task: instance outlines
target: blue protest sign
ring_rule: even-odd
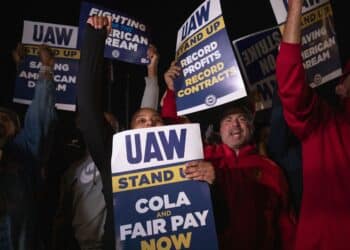
[[[104,54],[106,58],[116,59],[122,61],[137,64],[148,64],[149,60],[147,57],[147,51],[149,43],[149,34],[146,25],[142,22],[130,16],[92,3],[82,2],[80,11],[79,32],[79,44],[81,44],[82,36],[85,28],[86,22],[89,17],[94,15],[111,16],[112,20],[112,31],[107,37],[105,44],[106,44]]]
[[[186,21],[178,31],[176,51],[176,60],[182,71],[180,76],[176,78],[175,82],[177,115],[183,115],[215,107],[235,100],[246,96],[246,92],[243,80],[226,31],[219,0],[207,0],[202,3],[192,14]]]
[[[207,183],[187,179],[184,174],[185,162],[202,159],[203,155],[199,124],[187,124],[132,130],[119,133],[114,136],[113,143],[112,166],[112,177],[114,201],[114,213],[116,238],[122,250],[190,249],[197,250],[209,249],[213,250],[217,249],[217,243],[214,220],[209,188]]]

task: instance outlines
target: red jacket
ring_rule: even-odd
[[[243,147],[239,152],[238,156],[225,144],[205,146],[205,159],[209,161],[214,165],[216,176],[213,195],[218,235],[220,250],[229,250],[233,249],[248,250],[268,250],[293,249],[295,230],[295,223],[294,214],[291,209],[287,194],[287,183],[279,167],[272,161],[262,156],[257,154],[255,147],[250,145]]]
[[[254,146],[247,146],[241,149],[238,156],[226,145],[222,144],[213,146],[206,146],[204,150],[205,155],[205,159],[212,162],[215,168],[216,179],[214,187],[213,200],[220,250],[229,250],[233,249],[246,250],[286,250],[293,249],[295,236],[295,231],[296,227],[294,213],[291,208],[287,192],[288,187],[285,178],[280,169],[275,163],[268,159],[257,154]],[[178,123],[179,118],[176,114],[175,92],[168,90],[163,101],[162,113],[162,117],[171,123]]]
[[[282,102],[284,115],[289,126],[302,143],[303,167],[303,196],[296,240],[296,250],[331,250],[350,249],[349,241],[350,233],[350,102],[349,98],[343,102],[343,109],[334,109],[320,99],[305,82],[305,75],[301,55],[301,46],[297,44],[282,43],[276,63],[276,73],[279,86],[279,94]]]
[[[176,101],[175,92],[171,90],[167,89],[163,100],[163,103],[161,111],[161,117],[162,117],[166,124],[176,124],[181,123],[181,118],[177,116],[176,105]]]

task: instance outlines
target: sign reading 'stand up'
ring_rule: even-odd
[[[39,46],[43,44],[50,46],[54,54],[53,78],[56,88],[56,108],[64,110],[75,111],[76,95],[76,83],[80,56],[80,52],[77,48],[78,27],[65,25],[24,20],[23,27],[22,42],[26,55],[24,59],[18,66],[18,72],[16,80],[13,102],[25,104],[30,104],[33,97],[36,84],[39,77],[39,71],[41,64],[39,57]]]
[[[120,249],[127,250],[185,249],[200,250],[214,250],[218,249],[209,188],[207,182],[194,181],[186,178],[184,172],[186,162],[203,159],[203,154],[199,124],[186,124],[124,131],[115,135],[113,141],[112,165],[115,227],[116,237]]]

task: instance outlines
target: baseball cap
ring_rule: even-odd
[[[254,106],[247,96],[245,98],[234,101],[217,107],[211,110],[210,112],[211,113],[206,116],[206,119],[211,125],[212,123],[214,131],[219,131],[220,129],[220,125],[222,120],[229,115],[234,114],[241,113],[245,115],[249,123],[249,124],[253,124],[255,116]]]
[[[231,103],[228,105],[226,105],[222,112],[219,113],[219,117],[218,121],[220,124],[222,120],[226,117],[233,114],[241,113],[245,115],[248,121],[252,124],[254,120],[254,109],[249,100],[245,99],[240,99],[242,100],[235,101]]]

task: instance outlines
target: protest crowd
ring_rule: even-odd
[[[115,69],[112,60],[106,57],[106,39],[116,39],[121,33],[114,29],[125,24],[142,31],[147,29],[141,24],[114,14],[100,15],[97,9],[84,20],[76,76],[74,102],[69,121],[59,115],[57,92],[58,83],[54,73],[60,58],[60,50],[44,43],[38,45],[37,53],[33,55],[25,44],[18,43],[12,52],[18,76],[30,57],[37,58],[35,85],[31,99],[26,104],[24,113],[19,112],[11,105],[0,103],[0,250],[109,250],[136,249],[131,241],[142,239],[138,249],[279,250],[350,250],[348,239],[350,232],[350,114],[350,60],[337,64],[338,74],[328,85],[334,100],[329,100],[308,82],[309,65],[303,62],[304,51],[303,29],[306,25],[303,16],[304,0],[289,0],[285,20],[276,48],[273,75],[276,79],[268,108],[262,104],[261,94],[253,91],[244,84],[242,92],[235,86],[230,90],[246,94],[233,97],[218,106],[219,98],[210,104],[208,109],[194,109],[203,106],[201,93],[216,88],[221,94],[220,84],[236,77],[240,68],[231,61],[230,53],[219,47],[222,40],[208,31],[192,31],[189,23],[184,25],[185,30],[178,36],[184,40],[164,72],[159,71],[160,55],[156,45],[139,35],[132,36],[122,35],[128,43],[124,48],[134,52],[142,45],[147,45],[140,63],[145,71],[141,99],[130,88],[125,98],[137,104],[137,111],[127,115],[125,124],[111,107],[111,83]],[[202,158],[186,160],[178,178],[207,187],[210,211],[193,212],[193,219],[186,211],[186,223],[181,223],[175,212],[195,204],[183,185],[174,203],[170,203],[168,194],[161,194],[161,187],[155,189],[155,196],[147,201],[147,189],[130,188],[145,183],[151,187],[148,177],[140,180],[133,178],[119,180],[119,191],[117,191],[115,159],[122,162],[121,151],[134,161],[142,161],[136,156],[144,154],[142,164],[175,156],[166,150],[165,145],[188,145],[169,131],[169,137],[163,136],[167,127],[184,129],[196,123],[201,137],[198,141],[190,139],[190,146],[202,152]],[[135,207],[124,207],[123,211],[117,209],[125,201],[114,195],[124,188],[142,196],[135,205],[140,217],[134,221],[146,220],[143,215],[151,211],[161,212],[161,206],[165,207],[163,216],[158,214],[152,223],[120,225],[119,219],[132,217],[128,210],[135,210]],[[171,234],[172,243],[161,236],[169,231],[164,218],[171,218],[173,231],[183,225],[184,230],[177,242]],[[195,230],[208,225],[212,213],[214,221],[210,238],[199,233],[195,237]],[[193,48],[200,43],[196,39],[191,45],[186,37],[192,35],[198,40],[205,33],[211,40],[194,52]],[[146,137],[161,142],[165,149],[148,140],[144,146],[142,134],[143,129],[149,133],[160,131],[156,137]],[[116,147],[116,135],[128,132],[125,152]],[[212,28],[223,27],[220,17],[213,21]],[[203,1],[200,10],[207,8],[213,0]],[[136,152],[128,154],[128,145]],[[160,240],[152,243],[151,236]],[[176,164],[170,160],[166,167]],[[123,42],[118,40],[118,46],[123,47]],[[180,149],[176,148],[177,155],[181,155]]]

